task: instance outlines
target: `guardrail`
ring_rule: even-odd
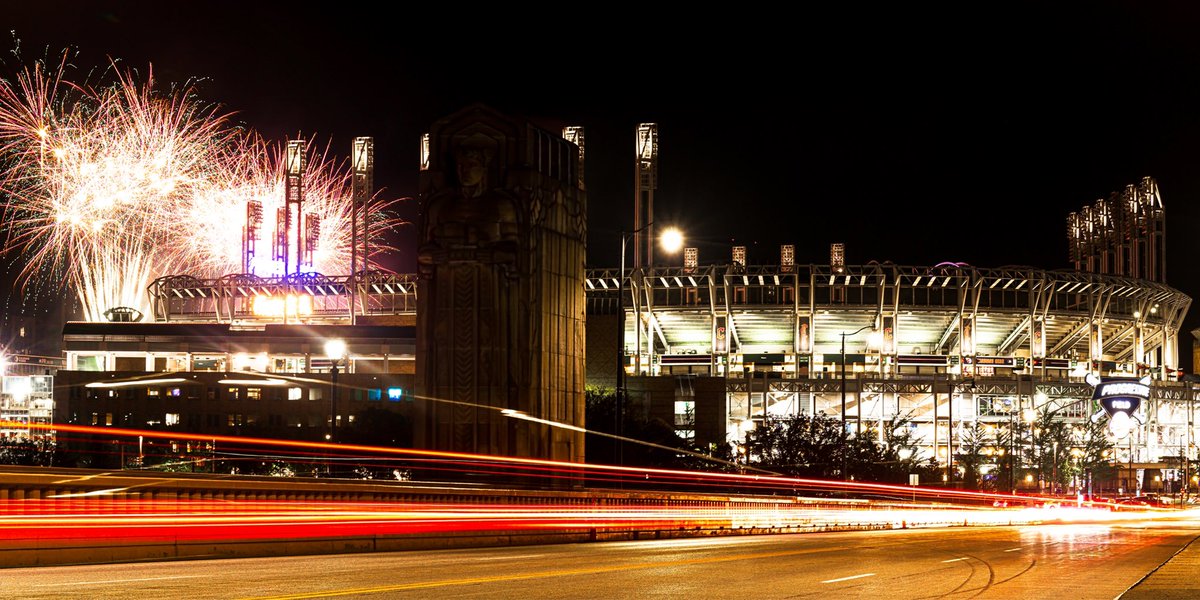
[[[1043,521],[1045,514],[944,505],[785,496],[758,496],[610,490],[528,490],[463,487],[454,484],[172,474],[132,471],[106,472],[84,470],[0,467],[0,566],[10,567],[154,560],[336,553],[751,534],[1028,523]]]

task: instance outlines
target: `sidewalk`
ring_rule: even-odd
[[[1200,580],[1197,576],[1200,570],[1200,536],[1191,542],[1157,569],[1153,571],[1123,594],[1119,596],[1119,600],[1179,600],[1200,598]]]

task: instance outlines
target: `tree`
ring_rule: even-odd
[[[346,427],[339,427],[338,438],[341,443],[376,446],[410,448],[413,442],[413,429],[411,421],[408,417],[400,413],[380,408],[370,407],[357,414],[353,423]]]
[[[982,487],[986,489],[1014,491],[1017,484],[1017,475],[1015,471],[1020,454],[1019,445],[1019,432],[1014,429],[1021,427],[1014,418],[1010,418],[1008,423],[997,425],[997,430],[995,436],[996,451],[995,453],[998,470],[997,477],[993,479],[985,479]]]
[[[842,443],[842,430],[838,420],[818,414],[768,418],[748,433],[745,445],[747,461],[770,470],[797,477],[830,478],[838,477],[846,450]]]
[[[619,458],[616,436],[616,393],[614,389],[588,385],[585,389],[585,420],[588,428],[585,436],[586,462],[597,464],[616,464],[620,462],[627,466],[638,466],[677,469],[712,469],[721,464],[718,460],[707,459],[700,455],[708,454],[698,447],[691,441],[681,438],[677,433],[674,425],[661,419],[647,419],[633,411],[625,410],[621,436],[626,438]]]
[[[63,466],[65,457],[54,441],[47,439],[7,439],[0,442],[0,464],[31,466]]]
[[[1029,463],[1036,469],[1039,485],[1048,485],[1051,491],[1059,489],[1070,479],[1069,463],[1071,443],[1070,431],[1065,422],[1056,420],[1054,410],[1041,413],[1032,425],[1031,443],[1027,452]]]
[[[1091,494],[1093,482],[1104,481],[1112,479],[1116,476],[1117,470],[1114,464],[1114,442],[1110,439],[1107,429],[1107,424],[1102,419],[1094,421],[1089,419],[1080,432],[1082,447],[1076,466],[1081,482],[1081,487],[1085,487]]]
[[[923,444],[923,439],[916,436],[917,429],[910,413],[905,415],[894,414],[885,426],[884,435],[885,454],[890,464],[894,466],[887,478],[882,480],[897,483],[907,483],[909,474],[916,474],[926,482],[937,476],[938,467],[932,458],[923,460],[918,458],[918,448]]]
[[[820,414],[766,419],[748,434],[746,443],[748,462],[770,470],[797,477],[834,479],[844,477],[856,480],[901,483],[907,482],[909,474],[916,473],[927,479],[933,475],[933,463],[916,459],[916,448],[919,444],[908,416],[895,416],[884,425],[883,442],[879,442],[879,432],[869,428],[858,434],[843,438],[840,420]]]
[[[980,489],[982,482],[982,467],[991,462],[991,458],[986,452],[993,442],[992,436],[981,421],[976,420],[972,425],[961,433],[960,440],[955,457],[957,464],[963,468],[963,484],[965,488]]]
[[[590,463],[603,464],[614,464],[618,463],[615,439],[598,433],[613,435],[616,431],[616,390],[610,388],[588,385],[585,389],[585,421],[588,431],[585,436],[586,461]]]
[[[873,481],[877,482],[894,481],[899,473],[897,467],[898,457],[887,448],[876,440],[876,436],[869,429],[848,438],[844,451],[846,455],[847,475],[851,480]]]

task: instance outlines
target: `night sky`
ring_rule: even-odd
[[[704,262],[726,261],[732,244],[748,245],[750,262],[776,262],[779,243],[796,243],[798,263],[826,263],[830,242],[845,242],[850,264],[875,260],[924,265],[950,260],[991,267],[1010,265],[1067,268],[1066,215],[1148,175],[1158,179],[1168,219],[1168,284],[1200,298],[1200,277],[1190,263],[1200,245],[1195,225],[1200,213],[1200,10],[1183,3],[1146,8],[1139,3],[967,3],[938,8],[905,2],[886,9],[853,4],[842,10],[788,6],[786,13],[636,12],[634,4],[615,10],[533,17],[495,12],[467,17],[462,6],[440,13],[397,3],[388,15],[344,4],[339,12],[313,10],[302,4],[38,1],[5,6],[0,29],[13,31],[27,60],[74,46],[80,65],[104,65],[109,56],[139,69],[151,64],[160,82],[204,78],[198,91],[273,141],[301,133],[345,156],[355,135],[376,137],[376,182],[390,198],[416,194],[418,137],[438,118],[478,101],[556,131],[567,123],[586,126],[589,208],[588,266],[617,266],[620,230],[632,226],[634,126],[641,121],[659,123],[661,157],[656,222],[682,226]],[[415,267],[413,227],[405,233],[393,268],[409,271]],[[415,223],[419,206],[410,200],[400,210]],[[1200,327],[1199,309],[1191,310],[1185,328]],[[1190,365],[1190,335],[1184,334],[1183,365]]]

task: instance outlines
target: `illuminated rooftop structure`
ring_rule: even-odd
[[[1076,270],[1097,273],[1132,277],[1159,282],[1165,281],[1166,263],[1165,234],[1165,216],[1158,186],[1154,178],[1145,177],[1137,184],[1131,184],[1090,206],[1086,206],[1068,216],[1069,257]]]

